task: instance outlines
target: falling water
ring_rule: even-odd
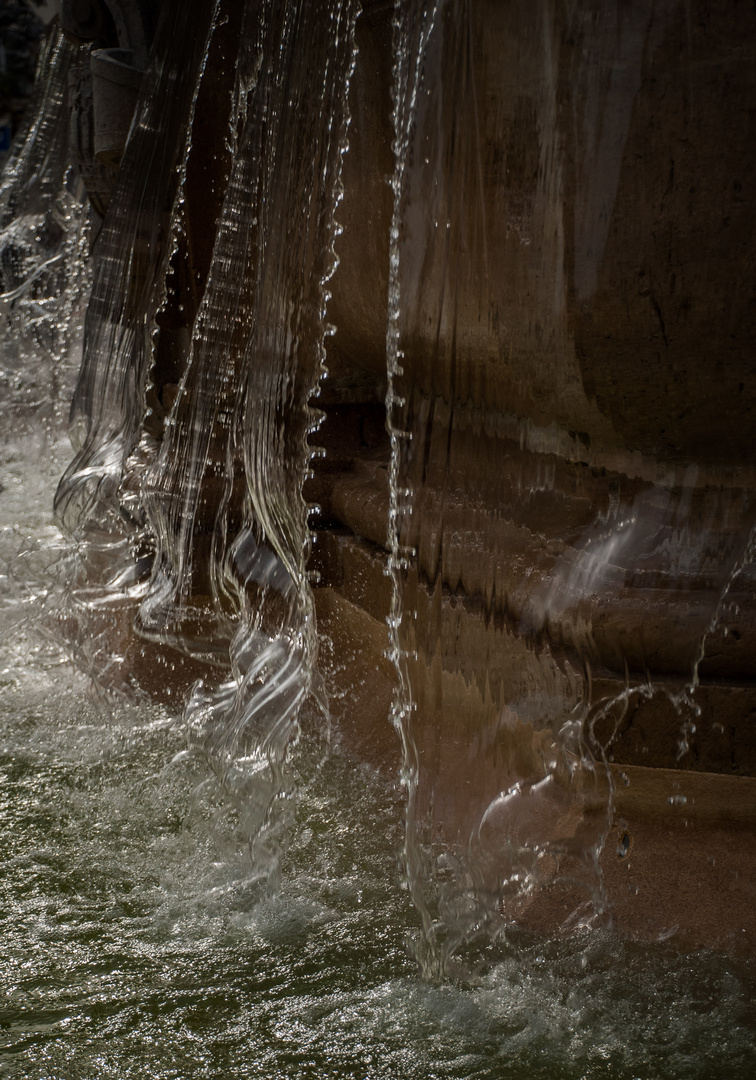
[[[190,353],[159,453],[147,481],[147,507],[157,538],[156,568],[139,614],[139,624],[150,636],[173,641],[191,653],[216,651],[225,642],[231,665],[230,677],[196,686],[186,712],[192,742],[202,748],[224,784],[242,803],[246,826],[261,852],[271,845],[290,796],[281,773],[289,746],[296,739],[298,711],[308,694],[317,650],[311,596],[306,576],[307,510],[301,491],[310,452],[306,438],[317,422],[308,402],[322,375],[327,281],[333,271],[334,213],[346,126],[346,94],[352,62],[355,9],[344,3],[322,12],[306,6],[250,5],[246,11],[231,114],[233,164],[219,221],[207,285],[195,322]],[[291,206],[304,207],[291,230]],[[302,145],[312,147],[312,157],[297,156]]]
[[[535,656],[520,633],[501,647],[521,670],[504,674],[505,698],[498,687],[486,685],[485,719],[477,723],[505,744],[511,771],[500,767],[458,807],[434,804],[439,775],[461,751],[459,721],[450,719],[446,700],[455,693],[435,668],[439,647],[450,653],[443,666],[451,673],[461,662],[476,665],[475,679],[493,682],[496,662],[455,655],[459,633],[450,632],[450,623],[461,621],[471,635],[483,629],[472,605],[482,603],[487,619],[509,601],[500,588],[502,531],[513,524],[501,500],[503,480],[471,445],[470,434],[496,442],[485,410],[493,395],[483,366],[490,347],[476,323],[497,301],[498,282],[487,251],[492,229],[483,192],[482,103],[476,63],[478,26],[467,3],[400,5],[395,26],[395,173],[389,310],[387,411],[391,436],[390,566],[394,585],[390,630],[399,683],[393,718],[402,738],[407,792],[407,872],[423,921],[429,969],[443,969],[461,942],[507,924],[525,897],[561,881],[587,886],[590,918],[603,914],[604,896],[597,860],[612,821],[611,778],[592,743],[578,672],[554,662],[547,649]],[[440,757],[428,751],[441,732],[449,744]],[[527,487],[518,501],[526,507],[539,488]],[[491,750],[482,748],[475,768],[485,767]],[[453,594],[461,582],[467,600],[457,604]]]
[[[641,83],[643,48],[656,49],[668,12],[647,20],[640,9],[590,24],[556,4],[537,12],[488,12],[464,2],[397,5],[394,32],[394,211],[391,225],[387,413],[391,442],[389,540],[393,594],[389,628],[397,681],[393,717],[401,738],[407,807],[406,867],[411,891],[424,922],[419,952],[429,971],[446,970],[463,943],[497,940],[513,922],[599,925],[619,908],[606,894],[617,814],[616,785],[631,782],[612,762],[618,734],[639,704],[667,700],[677,716],[676,762],[695,746],[698,673],[734,581],[750,580],[754,513],[750,446],[734,466],[655,465],[620,448],[582,388],[574,340],[581,316],[569,304],[596,291],[596,252],[606,245],[603,200],[618,180],[632,103]],[[560,34],[581,36],[615,69],[607,89],[601,68],[582,68],[568,87],[558,87]],[[650,591],[684,613],[666,640],[642,612]],[[529,116],[511,117],[492,106],[507,81],[528,88]],[[539,131],[541,158],[522,162],[511,124]],[[563,415],[563,426],[534,422],[521,414]],[[571,191],[575,191],[574,241],[565,235]],[[600,107],[616,144],[606,144],[594,112]],[[559,120],[557,95],[571,99],[574,116]],[[574,244],[573,281],[564,249]]]
[[[67,408],[64,363],[69,350],[72,311],[86,289],[87,275],[83,257],[86,244],[86,227],[81,188],[70,167],[65,87],[75,50],[58,35],[49,37],[40,56],[35,95],[30,107],[26,131],[19,134],[5,167],[0,195],[0,317],[2,321],[2,353],[0,417],[5,425],[23,426],[31,416],[39,423],[52,420],[56,409]]]
[[[364,159],[372,132],[359,79],[371,79],[388,6],[347,0],[206,0],[193,4],[163,3],[131,120],[121,160],[91,161],[82,124],[93,77],[88,46],[49,32],[27,130],[18,137],[0,188],[2,357],[0,574],[2,763],[11,877],[4,882],[3,1075],[443,1077],[750,1076],[755,1055],[752,969],[723,930],[720,954],[692,953],[636,926],[627,811],[645,798],[630,721],[643,706],[672,710],[671,770],[698,752],[703,697],[741,663],[739,613],[753,599],[753,465],[725,447],[652,455],[642,414],[626,444],[609,418],[612,389],[589,364],[609,228],[646,58],[660,48],[676,4],[617,14],[595,23],[571,5],[485,7],[466,0],[396,0],[387,81],[392,91],[393,170],[368,182],[391,187],[382,268],[347,225],[350,124]],[[347,731],[370,728],[374,715],[333,718],[372,705],[361,686],[383,662],[377,645],[349,686],[336,678],[350,661],[318,605],[340,586],[328,556],[331,533],[389,579],[389,604],[369,596],[355,636],[385,645],[395,738],[390,755],[354,752]],[[356,518],[337,491],[339,422],[358,402],[362,446],[345,475],[371,478]],[[386,273],[385,372],[371,367],[369,326]],[[657,787],[673,814],[688,798],[659,767]],[[70,391],[71,461],[61,438],[62,410]],[[378,197],[358,212],[373,231],[382,223]],[[579,66],[574,41],[602,63]],[[375,412],[389,436],[364,434]],[[668,333],[654,292],[650,316]]]

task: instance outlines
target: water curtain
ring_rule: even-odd
[[[186,713],[191,740],[206,756],[225,788],[243,803],[248,836],[259,836],[283,787],[282,768],[317,655],[312,600],[305,569],[309,539],[308,510],[301,493],[320,416],[309,403],[323,373],[327,283],[336,265],[333,246],[341,160],[346,144],[348,80],[353,66],[355,4],[249,3],[244,6],[226,138],[231,165],[218,220],[208,270],[188,336],[189,348],[172,407],[167,409],[162,430],[155,427],[151,397],[161,374],[160,338],[176,287],[176,267],[187,243],[187,166],[204,70],[230,15],[218,4],[164,6],[116,184],[93,252],[94,278],[84,332],[84,358],[71,412],[71,431],[77,455],[59,485],[55,511],[75,545],[75,562],[68,565],[64,631],[79,662],[102,681],[118,685],[113,668],[125,669],[121,687],[128,688],[128,664],[113,642],[126,635],[136,602],[141,634],[216,663],[218,672],[196,687]],[[185,290],[180,307],[191,304],[192,291]]]
[[[312,598],[306,570],[309,541],[308,510],[301,491],[314,449],[308,444],[320,418],[309,402],[322,376],[328,280],[335,268],[334,244],[341,158],[346,146],[348,80],[353,66],[355,4],[249,4],[237,70],[230,130],[234,160],[218,227],[209,278],[193,330],[191,350],[158,458],[148,477],[148,508],[157,538],[156,566],[138,617],[142,631],[211,659],[225,640],[231,676],[197,685],[186,711],[191,735],[242,807],[246,830],[255,841],[262,866],[287,813],[288,790],[282,773],[287,752],[297,733],[297,715],[309,692],[317,651]]]
[[[675,146],[699,145],[701,117],[730,117],[726,95],[703,94],[717,66],[690,63],[669,87],[660,61],[673,23],[692,50],[699,32],[684,23],[682,5],[498,4],[465,0],[396,0],[389,48],[387,4],[372,3],[359,24],[354,0],[209,0],[193,5],[163,3],[145,72],[129,71],[139,95],[120,166],[92,163],[82,143],[92,56],[52,32],[43,54],[34,115],[7,168],[0,197],[6,380],[28,404],[25,378],[58,379],[71,345],[72,314],[87,285],[84,250],[91,243],[91,289],[70,423],[76,455],[59,485],[55,512],[71,543],[47,606],[75,661],[101,684],[132,695],[191,691],[184,716],[190,745],[236,808],[262,880],[273,873],[294,800],[286,763],[319,662],[305,482],[317,471],[317,432],[355,419],[361,434],[318,475],[330,506],[319,528],[325,573],[321,612],[340,612],[364,667],[340,693],[359,696],[366,665],[380,674],[381,588],[355,579],[385,565],[391,585],[387,651],[406,797],[405,875],[422,924],[417,953],[428,974],[445,974],[468,943],[505,941],[513,925],[547,929],[636,918],[624,874],[633,832],[616,810],[647,779],[643,754],[651,745],[656,769],[726,772],[714,717],[753,675],[749,653],[755,513],[751,434],[723,417],[736,392],[747,396],[748,314],[742,267],[715,230],[695,232],[709,205],[695,184],[699,173],[719,178],[718,159],[696,165],[687,150],[662,170],[667,144],[654,126],[661,84],[672,101]],[[354,72],[360,121],[340,274],[337,217]],[[720,168],[727,182],[742,171],[745,141],[732,137]],[[351,583],[328,562],[328,552],[345,550],[360,569]],[[389,160],[383,92],[392,84],[393,161]],[[687,272],[702,250],[716,270],[703,282]],[[394,200],[389,222],[376,191],[389,171]],[[361,72],[354,34],[364,25],[367,62]],[[327,358],[337,370],[315,409]],[[727,204],[735,221],[743,201],[739,187]],[[722,55],[736,68],[724,19]],[[358,235],[364,221],[373,232],[363,254]],[[702,394],[713,356],[720,374]],[[83,212],[83,181],[93,212]]]
[[[88,286],[85,266],[86,222],[81,185],[71,171],[66,84],[78,50],[55,32],[46,39],[39,58],[34,97],[30,105],[25,129],[18,133],[4,169],[0,199],[0,303],[3,399],[0,413],[17,434],[31,422],[51,422],[58,411],[66,406],[66,358],[70,343],[72,312]]]

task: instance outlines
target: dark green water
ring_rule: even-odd
[[[645,948],[593,933],[566,940],[512,940],[470,983],[432,985],[421,978],[406,943],[418,925],[398,868],[402,806],[400,790],[334,749],[325,756],[305,740],[299,756],[300,797],[278,888],[273,893],[257,880],[245,849],[233,843],[233,818],[206,793],[193,794],[204,775],[189,761],[169,762],[184,748],[179,728],[160,710],[119,708],[93,698],[86,681],[20,627],[25,602],[15,567],[37,543],[39,561],[55,537],[47,522],[46,481],[56,473],[6,454],[0,537],[2,640],[0,650],[0,1077],[53,1080],[92,1078],[485,1078],[750,1078],[756,1075],[755,970],[712,955],[679,955],[672,942]]]

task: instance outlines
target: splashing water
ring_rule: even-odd
[[[105,704],[53,648],[12,629],[7,590],[3,596],[0,702],[5,872],[2,878],[0,1031],[0,1062],[5,1076],[36,1080],[53,1075],[91,1077],[328,1077],[376,1076],[388,1080],[420,1080],[424,1077],[582,1078],[668,1075],[708,1080],[751,1076],[756,1035],[753,1024],[754,971],[714,955],[686,956],[669,944],[644,947],[589,930],[568,938],[512,935],[507,951],[465,984],[423,981],[404,944],[418,922],[409,894],[397,888],[396,852],[401,842],[402,795],[375,772],[334,751],[322,764],[315,730],[307,730],[290,766],[301,791],[279,891],[261,897],[248,848],[229,843],[228,807],[202,796],[200,763],[180,754],[186,743],[179,718],[157,707]],[[2,496],[3,567],[11,523],[33,535],[50,528],[49,507],[61,452],[34,504],[28,496],[34,471],[27,457]],[[18,506],[6,496],[13,490],[24,491]]]
[[[197,683],[185,715],[192,743],[207,757],[224,787],[243,803],[249,834],[263,853],[289,798],[282,772],[284,758],[296,734],[297,712],[308,693],[316,652],[311,595],[306,581],[307,511],[301,491],[308,456],[307,437],[317,418],[307,403],[322,373],[326,281],[333,271],[333,220],[346,127],[346,93],[353,60],[354,6],[337,4],[326,12],[297,5],[246,5],[230,117],[232,160],[204,290],[188,332],[191,348],[159,441],[151,417],[148,378],[159,384],[171,300],[163,286],[192,237],[186,224],[191,133],[213,37],[228,23],[217,4],[205,4],[202,16],[178,10],[161,21],[110,204],[94,249],[94,279],[84,336],[84,358],[71,413],[72,437],[78,452],[59,485],[55,510],[77,549],[59,576],[65,579],[64,630],[78,663],[98,679],[128,689],[133,680],[123,653],[113,656],[113,642],[138,600],[137,626],[143,635],[205,659],[225,654],[230,673]],[[307,198],[307,213],[290,232],[291,206]],[[312,146],[313,156],[294,162],[299,145]],[[308,94],[306,108],[291,97]],[[289,232],[287,245],[272,242]],[[273,839],[269,865],[276,865]]]
[[[84,257],[87,244],[87,229],[81,187],[70,169],[65,91],[67,76],[76,50],[56,34],[48,38],[39,60],[35,95],[31,105],[27,130],[20,132],[4,170],[0,201],[0,314],[2,339],[0,420],[6,434],[49,424],[57,427],[70,396],[70,377],[65,365],[71,344],[73,312],[87,290],[88,275]]]

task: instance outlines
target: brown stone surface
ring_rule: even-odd
[[[337,218],[344,231],[335,244],[341,266],[332,283],[333,297],[328,306],[328,319],[338,330],[327,343],[328,380],[323,389],[323,400],[382,402],[385,392],[385,342],[388,290],[388,250],[393,198],[390,182],[394,167],[391,117],[392,17],[393,5],[382,0],[367,0],[356,26],[358,61],[350,89],[349,151],[343,161],[344,197],[337,210]]]
[[[331,588],[321,588],[315,593],[318,627],[321,638],[321,667],[329,700],[329,710],[335,722],[337,735],[349,750],[374,765],[392,771],[399,765],[399,742],[390,720],[390,710],[394,689],[394,668],[384,655],[389,645],[385,623],[371,617],[360,607],[346,600]]]
[[[397,389],[408,399],[401,421],[414,437],[401,463],[400,483],[412,487],[412,511],[400,541],[418,553],[401,584],[405,617],[400,632],[416,706],[412,722],[421,752],[428,803],[454,833],[457,763],[498,744],[495,733],[507,709],[536,730],[554,725],[577,706],[593,708],[597,737],[616,763],[754,775],[756,628],[753,570],[737,572],[756,511],[753,439],[754,235],[748,194],[756,181],[756,154],[750,126],[756,103],[751,53],[740,45],[755,15],[695,1],[684,12],[673,5],[503,5],[481,0],[465,23],[454,5],[445,13],[424,71],[430,106],[419,105],[401,239],[403,376]],[[367,399],[383,365],[387,251],[374,245],[388,235],[389,110],[389,12],[378,4],[361,25],[350,154],[345,161],[340,268],[334,280],[331,401]],[[322,562],[325,581],[374,616],[388,610],[385,580],[377,569],[386,540],[388,457],[353,441],[342,458],[335,454],[317,495],[339,542]],[[478,759],[478,778],[494,791],[502,772]],[[335,435],[344,431],[344,416],[326,403]],[[703,682],[687,705],[683,692],[697,674]],[[347,549],[361,552],[359,567],[342,558]],[[601,715],[602,703],[624,695],[633,694]]]
[[[679,685],[655,684],[651,687],[642,687],[630,696],[622,716],[608,714],[596,724],[595,734],[614,762],[630,765],[756,777],[756,688],[753,684],[735,685],[703,683],[692,693],[684,693]],[[596,698],[615,696],[623,690],[622,685],[606,680],[595,680],[591,688]]]
[[[674,5],[538,5],[481,1],[470,10],[471,69],[460,74],[453,13],[439,32],[450,86],[459,96],[438,106],[456,116],[463,133],[452,157],[446,160],[419,118],[420,142],[431,153],[421,227],[415,229],[418,286],[407,358],[416,387],[428,394],[433,386],[446,400],[528,417],[539,426],[555,422],[586,440],[595,454],[610,452],[670,462],[753,463],[753,346],[756,306],[752,269],[756,240],[751,222],[756,169],[752,124],[756,98],[752,55],[743,45],[756,31],[753,11],[697,0],[684,10]],[[328,349],[336,392],[383,378],[389,223],[391,214],[390,5],[373,4],[358,23],[359,59],[352,90],[351,150],[345,161],[340,266],[330,313],[339,331]],[[448,214],[462,258],[451,264],[446,237],[433,237],[432,211]],[[445,283],[446,298],[454,294],[455,311],[436,310]],[[453,380],[449,369],[452,332],[456,359]]]
[[[586,302],[576,295],[573,327],[584,386],[629,446],[667,458],[734,462],[753,461],[753,430],[756,412],[753,348],[756,334],[756,282],[753,272],[756,239],[752,210],[756,196],[756,155],[754,151],[755,86],[753,49],[743,45],[756,37],[756,12],[740,5],[699,3],[668,8],[666,16],[646,15],[648,28],[636,93],[632,97],[614,197],[605,222],[605,245],[594,265],[595,292]]]
[[[706,947],[751,956],[756,949],[756,866],[751,841],[756,822],[756,780],[709,773],[615,765],[610,768],[615,789],[612,822],[600,862],[611,924],[621,933],[644,940],[672,937],[684,948]],[[532,737],[519,739],[512,725],[484,726],[472,717],[469,724],[479,732],[472,742],[460,727],[459,718],[470,715],[471,698],[461,679],[443,697],[453,722],[445,729],[437,716],[419,747],[420,761],[435,786],[423,794],[421,818],[430,811],[436,826],[423,825],[423,834],[453,844],[464,843],[491,799],[510,778],[526,775],[534,766]],[[330,588],[316,591],[319,627],[327,642],[324,664],[332,711],[345,749],[394,775],[400,763],[400,744],[388,718],[395,673],[382,654],[388,641],[384,625]],[[588,897],[587,890],[547,884],[509,908],[509,915],[525,927],[551,933],[570,919]],[[534,839],[533,829],[566,829],[578,834],[582,815],[596,815],[578,791],[575,798],[540,804],[522,839]],[[438,671],[435,676],[448,684],[451,678]],[[535,745],[549,746],[546,734]]]
[[[756,862],[751,841],[756,823],[756,781],[708,774],[681,774],[672,770],[634,768],[623,770],[630,780],[626,789],[619,780],[614,828],[602,858],[602,869],[615,924],[620,931],[645,939],[672,936],[684,947],[706,947],[746,955],[756,953]],[[617,852],[630,846],[622,857]]]

